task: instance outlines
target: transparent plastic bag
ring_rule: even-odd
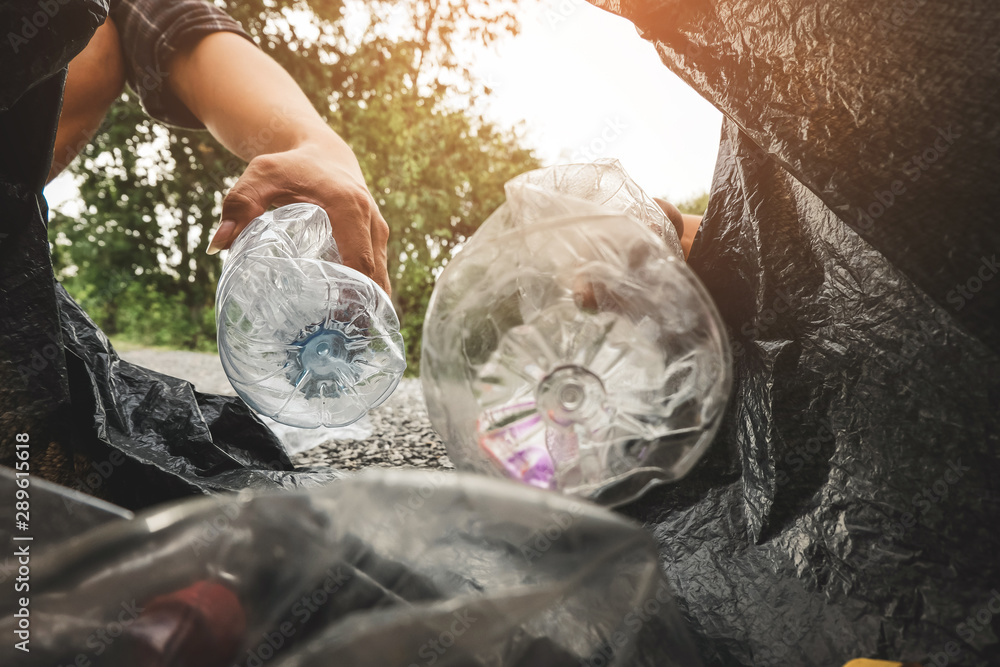
[[[685,263],[675,231],[660,208],[633,183],[615,160],[592,164],[559,166],[523,174],[506,184],[507,199],[448,265],[438,281],[425,319],[421,371],[431,421],[444,439],[456,465],[615,504],[634,499],[654,483],[678,479],[688,472],[709,445],[724,410],[730,386],[730,353],[722,324],[710,298]]]
[[[692,667],[700,664],[660,573],[653,541],[640,527],[594,505],[502,481],[451,473],[380,470],[307,491],[230,495],[179,503],[92,530],[32,560],[30,653],[20,653],[9,641],[0,646],[0,664],[39,665],[89,664],[110,667],[142,665],[198,667],[342,665],[384,667],[419,665],[561,666],[646,664]],[[9,636],[17,622],[14,595],[0,599],[1,631]],[[656,650],[636,656],[633,646],[646,634],[656,637]]]
[[[216,308],[220,357],[234,390],[256,411],[286,425],[306,428],[347,426],[387,399],[398,384],[406,365],[398,319],[387,294],[368,277],[343,265],[326,213],[319,206],[298,203],[268,212],[251,222],[233,244],[218,285]]]

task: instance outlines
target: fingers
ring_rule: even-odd
[[[339,248],[343,264],[362,273],[371,278],[388,293],[390,291],[387,268],[386,247],[388,236],[388,227],[368,192],[360,188],[355,188],[347,191],[331,192],[327,193],[322,204],[331,219],[333,234]]]
[[[307,162],[278,154],[260,156],[251,161],[243,174],[224,199],[220,224],[211,241],[207,253],[214,254],[229,247],[248,224],[272,207],[295,202],[313,203],[323,208],[331,220],[333,234],[344,264],[370,277],[391,295],[387,263],[387,247],[389,228],[364,185],[336,171],[325,172],[321,169],[310,169]]]
[[[677,231],[677,236],[679,240],[686,260],[691,251],[694,239],[701,224],[703,216],[686,214],[682,214],[678,208],[670,203],[658,198],[654,198],[654,200],[664,212]]]
[[[390,232],[389,226],[376,208],[372,216],[371,235],[375,256],[376,271],[373,280],[391,296],[392,292],[388,273],[387,256],[387,245]]]
[[[684,233],[684,221],[683,216],[679,209],[674,205],[662,199],[653,197],[654,200],[659,206],[675,228],[678,238],[682,237]]]
[[[267,176],[268,167],[261,156],[251,161],[244,173],[223,200],[221,222],[212,239],[207,250],[208,254],[213,255],[224,249],[229,248],[238,235],[251,221],[265,212],[271,203],[281,192],[268,183],[274,183]]]

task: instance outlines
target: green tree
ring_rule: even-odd
[[[512,133],[484,121],[469,111],[475,99],[489,92],[472,78],[460,56],[461,44],[484,44],[517,31],[513,2],[467,3],[460,0],[388,0],[377,2],[254,0],[248,3],[228,2],[228,10],[262,48],[290,72],[328,122],[353,147],[391,232],[389,254],[394,303],[401,319],[411,370],[417,371],[422,320],[435,279],[453,252],[503,200],[502,184],[517,173],[539,166],[531,152],[521,147]],[[208,349],[214,345],[214,293],[221,267],[218,258],[203,253],[220,214],[222,197],[242,171],[244,163],[227,152],[208,133],[167,127],[143,115],[133,94],[118,101],[88,147],[70,168],[79,181],[84,208],[79,214],[56,213],[49,228],[56,268],[65,285],[106,331],[149,343]]]
[[[703,192],[675,205],[682,213],[694,215],[702,215],[706,212],[709,201],[709,192]]]

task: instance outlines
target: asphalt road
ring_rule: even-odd
[[[349,470],[356,470],[370,466],[436,468],[453,469],[443,444],[429,423],[419,379],[404,378],[392,396],[381,406],[372,411],[368,419],[344,430],[330,429],[304,430],[278,427],[276,431],[286,446],[296,464],[304,466],[329,466]],[[139,348],[118,352],[127,361],[192,382],[199,391],[235,395],[217,355],[195,352]],[[303,446],[316,445],[305,451],[299,451]]]

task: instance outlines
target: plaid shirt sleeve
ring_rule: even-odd
[[[232,32],[251,40],[239,23],[217,7],[204,0],[112,0],[110,14],[119,32],[126,66],[126,77],[130,88],[138,95],[145,111],[151,116],[168,124],[201,130],[204,126],[172,92],[167,82],[167,65],[174,54],[202,37],[215,32]]]

